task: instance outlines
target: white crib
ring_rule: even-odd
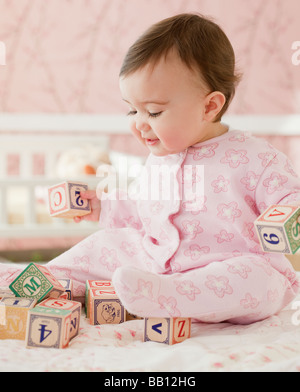
[[[102,150],[109,150],[110,138],[112,134],[120,134],[129,132],[126,120],[118,116],[60,116],[22,115],[16,116],[0,115],[0,216],[0,238],[25,238],[84,237],[97,230],[97,224],[88,222],[77,224],[69,220],[50,218],[48,211],[47,198],[47,188],[70,178],[57,178],[54,169],[58,158],[61,153],[71,148],[77,148],[84,145],[91,145]],[[90,189],[96,189],[99,179],[95,176],[88,176],[84,177],[76,177],[76,180],[88,183]],[[14,167],[10,167],[13,163]]]

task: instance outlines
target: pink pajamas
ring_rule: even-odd
[[[248,323],[263,319],[279,311],[293,299],[298,291],[298,283],[295,272],[287,259],[281,254],[267,254],[262,252],[254,228],[254,221],[270,204],[285,204],[300,201],[300,182],[287,158],[264,141],[246,135],[236,130],[191,147],[182,153],[163,157],[150,156],[146,165],[146,170],[142,177],[139,200],[126,199],[121,191],[103,196],[100,222],[105,227],[49,263],[48,267],[58,278],[69,277],[75,281],[76,297],[83,297],[85,279],[105,279],[112,280],[123,303],[130,312],[145,317],[190,317],[205,322],[219,322],[227,320],[239,323]],[[18,268],[0,265],[0,285],[13,279],[18,272]]]

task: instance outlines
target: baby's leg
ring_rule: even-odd
[[[228,320],[237,323],[248,323],[264,319],[276,313],[289,303],[294,297],[298,289],[297,280],[292,285],[287,277],[277,271],[262,257],[249,255],[234,258],[221,262],[214,262],[205,267],[192,270],[185,273],[179,273],[171,275],[157,275],[128,267],[123,267],[117,270],[113,278],[113,282],[122,301],[127,310],[142,317],[190,317],[203,322],[219,322]]]
[[[145,263],[142,262],[147,259],[141,246],[141,237],[137,230],[130,228],[122,228],[118,229],[110,229],[98,231],[47,264],[46,266],[58,279],[63,278],[73,279],[75,296],[80,297],[84,296],[86,280],[112,280],[113,273],[120,267],[125,265],[136,266],[142,270],[147,268]]]
[[[73,280],[75,298],[80,298],[84,297],[86,280],[111,280],[113,274],[118,267],[125,265],[136,266],[142,270],[147,268],[147,257],[141,246],[141,238],[138,231],[130,228],[121,228],[123,229],[101,230],[88,237],[76,245],[72,248],[45,265],[54,276],[58,279],[68,278]],[[0,286],[10,284],[20,273],[24,267],[19,267],[13,264],[10,265],[0,264]]]

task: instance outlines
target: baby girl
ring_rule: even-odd
[[[264,141],[231,129],[221,121],[234,95],[239,76],[235,71],[235,56],[230,42],[220,27],[210,20],[199,15],[181,14],[159,22],[146,31],[129,49],[120,72],[120,88],[123,100],[128,104],[132,134],[151,151],[145,167],[143,184],[173,189],[167,196],[157,188],[156,197],[129,197],[120,191],[102,194],[101,205],[94,191],[83,192],[81,197],[92,200],[92,214],[82,219],[99,220],[103,228],[46,265],[57,278],[68,277],[74,280],[78,297],[83,296],[86,279],[112,280],[121,300],[128,311],[142,317],[189,317],[204,322],[218,322],[251,323],[275,314],[292,301],[298,291],[298,283],[294,270],[284,255],[276,253],[268,254],[262,251],[254,229],[254,220],[271,204],[300,204],[300,181],[287,157]],[[11,282],[21,270],[1,265],[0,270],[0,284]],[[203,186],[201,192],[191,199],[188,189],[193,190],[200,181]],[[153,173],[158,173],[159,182],[153,183]]]

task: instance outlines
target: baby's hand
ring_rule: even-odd
[[[74,217],[74,222],[78,223],[84,220],[89,221],[98,221],[100,217],[101,205],[101,203],[97,196],[96,191],[92,190],[87,190],[89,191],[81,191],[80,195],[82,199],[90,200],[91,208],[91,213],[87,215],[80,217]]]

